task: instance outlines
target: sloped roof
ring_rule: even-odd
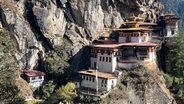
[[[45,73],[40,71],[32,70],[26,70],[22,72],[27,76],[30,77],[43,76],[45,75]]]
[[[117,48],[121,46],[126,46],[137,47],[135,46],[139,47],[137,46],[144,47],[155,46],[153,47],[158,46],[158,44],[150,42],[139,42],[141,43],[137,42],[130,42],[128,43],[123,43],[109,44],[93,44],[89,46],[93,47],[104,48]]]
[[[99,78],[108,79],[116,79],[117,78],[114,73],[107,73],[98,71],[97,74],[97,75]],[[95,77],[96,75],[96,70],[94,70],[90,69],[90,70],[79,71],[80,74],[87,75]]]

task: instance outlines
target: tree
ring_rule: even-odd
[[[174,40],[170,41],[169,42],[169,47],[170,49],[169,54],[168,58],[169,56],[169,60],[172,65],[171,66],[172,70],[172,74],[176,77],[183,78],[184,72],[184,35],[183,33],[179,33],[178,35]]]
[[[174,40],[170,40],[167,42],[167,46],[169,49],[168,56],[168,60],[171,67],[171,72],[170,70],[169,74],[172,75],[173,79],[173,83],[172,88],[177,89],[177,91],[175,91],[177,96],[179,100],[183,102],[181,103],[184,103],[184,76],[183,78],[184,74],[184,33],[178,33],[178,35]]]
[[[77,97],[77,94],[75,89],[76,87],[74,83],[69,82],[68,84],[67,82],[67,85],[61,87],[56,91],[55,95],[57,99],[60,99],[58,100],[62,103],[72,103],[75,97]]]
[[[42,94],[42,98],[44,99],[49,98],[54,91],[55,87],[56,87],[53,82],[54,81],[48,81],[48,83],[43,86],[42,86],[41,90]]]

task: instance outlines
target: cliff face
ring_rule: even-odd
[[[122,77],[121,77],[119,89],[114,89],[114,91],[112,91],[110,95],[109,95],[104,99],[102,101],[103,104],[126,104],[176,104],[176,102],[169,90],[167,89],[165,85],[165,81],[162,75],[159,71],[155,66],[155,65],[150,64],[145,67],[146,66],[140,66],[133,68],[130,70],[123,70]]]
[[[66,39],[72,43],[72,45],[68,51],[70,53],[70,57],[74,56],[71,63],[75,63],[74,66],[79,66],[80,61],[74,62],[81,57],[81,53],[80,49],[91,42],[93,40],[104,34],[104,32],[110,28],[118,28],[123,22],[126,17],[134,15],[138,15],[148,20],[155,21],[157,20],[157,16],[159,16],[162,6],[159,2],[159,0],[136,0],[132,1],[126,0],[0,0],[0,27],[2,27],[9,31],[15,38],[18,45],[19,50],[16,54],[16,59],[21,69],[22,68],[30,68],[34,67],[37,62],[39,58],[38,53],[43,53],[42,55],[44,56],[46,52],[55,49],[55,47],[59,46],[63,44],[63,40]],[[77,67],[73,68],[77,70]]]
[[[67,49],[62,49],[68,52],[67,57],[71,58],[70,63],[73,69],[73,70],[77,70],[83,64],[84,58],[84,53],[82,48],[86,45],[90,44],[93,40],[98,38],[98,37],[111,32],[109,29],[114,28],[118,28],[123,23],[125,18],[133,15],[142,17],[150,21],[156,21],[162,9],[162,5],[160,4],[159,0],[0,0],[0,28],[3,28],[10,32],[12,36],[16,41],[18,50],[15,54],[16,60],[21,69],[27,68],[31,69],[38,63],[38,59],[44,57],[46,53],[50,51],[55,50],[60,46],[68,46]],[[164,92],[165,87],[163,81],[155,83],[159,79],[155,79],[143,75],[139,77],[144,79],[134,79],[141,82],[138,82],[129,81],[130,86],[126,86],[128,90],[125,91],[129,94],[129,101],[126,99],[120,99],[120,102],[123,101],[129,103],[130,100],[133,104],[171,104],[174,98],[170,97],[170,93],[167,97],[167,92]],[[111,99],[112,102],[108,103],[118,103],[119,100],[115,99],[116,100]],[[154,84],[142,84],[142,83],[148,83],[146,82]],[[164,85],[162,86],[157,83],[161,83]],[[140,86],[141,88],[135,88]],[[70,45],[67,44],[68,41]],[[150,78],[150,80],[146,79]],[[139,90],[142,92],[138,92]]]

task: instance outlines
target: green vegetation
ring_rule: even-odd
[[[14,40],[12,39],[10,34],[4,30],[0,30],[0,63],[1,63],[0,66],[0,103],[11,104],[15,104],[19,103],[20,104],[24,104],[24,100],[23,99],[20,95],[19,92],[20,92],[17,86],[16,85],[16,80],[18,77],[18,75],[15,69],[17,68],[16,63],[14,59],[13,55],[16,51],[16,44]]]
[[[11,102],[11,104],[15,104],[19,103],[20,104],[24,104],[24,100],[23,99],[19,94],[19,90],[16,85],[15,83],[16,81],[15,79],[19,76],[14,73],[16,73],[15,71],[7,70],[1,70],[0,73],[0,103],[10,104]]]
[[[184,33],[179,33],[178,37],[177,37],[174,39],[173,39],[166,41],[166,46],[168,49],[169,50],[167,54],[167,71],[165,77],[168,88],[169,86],[172,92],[176,94],[176,98],[177,98],[179,104],[181,103],[182,104],[184,103]]]
[[[4,30],[0,30],[0,41],[1,39],[0,44],[0,60],[1,66],[0,64],[0,69],[9,69],[16,68],[16,64],[15,63],[17,62],[15,62],[13,54],[16,52],[16,45],[15,41],[12,40],[14,39],[12,39],[10,34]]]
[[[75,84],[70,82],[65,86],[63,86],[58,89],[55,94],[56,98],[57,98],[61,101],[59,102],[66,103],[72,103],[74,98],[77,96],[75,89]]]
[[[45,58],[44,65],[44,69],[49,79],[47,80],[52,80],[59,85],[63,85],[67,83],[70,79],[70,77],[72,73],[72,70],[71,72],[70,67],[68,61],[70,57],[71,57],[69,52],[70,52],[69,50],[71,46],[71,44],[68,40],[64,39],[62,45],[55,48],[56,49],[52,51],[47,53]]]
[[[43,64],[44,70],[43,70],[46,74],[45,79],[46,77],[47,82],[39,89],[37,96],[38,96],[43,99],[49,100],[53,100],[53,101],[62,99],[62,101],[64,101],[68,102],[69,100],[68,96],[75,96],[73,95],[66,95],[69,93],[64,94],[65,92],[62,93],[62,91],[64,91],[74,89],[75,86],[72,84],[67,82],[70,82],[72,73],[73,73],[70,69],[69,63],[68,63],[70,56],[71,58],[69,51],[70,53],[69,49],[71,48],[71,42],[64,38],[63,40],[63,44],[60,46],[55,47],[55,49],[47,53],[46,54],[45,58],[43,62]],[[61,86],[63,87],[60,87]]]
[[[77,94],[75,89],[76,87],[74,83],[70,82],[68,82],[65,86],[61,86],[60,88],[56,90],[54,94],[47,100],[44,102],[47,104],[59,103],[60,104],[69,104],[73,103],[74,100],[77,96]]]
[[[53,81],[48,81],[48,83],[42,86],[41,89],[41,95],[43,99],[49,98],[51,95],[51,93],[52,95],[56,86],[54,85]]]
[[[82,103],[89,104],[99,104],[101,100],[101,98],[93,96],[91,96],[79,95],[77,98],[77,103],[81,104],[79,103],[84,104]]]

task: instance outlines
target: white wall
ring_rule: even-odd
[[[154,52],[149,52],[149,61],[154,62],[156,59],[156,53]]]
[[[110,79],[112,80],[107,80],[107,91],[108,91],[114,88],[117,84],[117,79]]]
[[[90,66],[91,68],[95,68],[94,64],[96,61],[96,64],[98,59],[93,57],[90,57]]]
[[[41,86],[44,80],[44,76],[40,76],[43,78],[41,79],[40,80],[39,76],[35,77],[29,77],[28,80],[29,78],[29,83],[32,87],[36,88]],[[36,79],[33,79],[34,78]]]
[[[110,72],[115,72],[115,70],[117,67],[117,57],[114,56],[115,52],[113,55],[112,53],[112,60],[111,65],[112,63],[112,70],[111,68],[112,71]]]
[[[99,71],[104,72],[114,72],[116,68],[117,64],[117,57],[114,56],[114,54],[109,54],[111,55],[98,53],[97,56],[97,66]],[[111,62],[109,62],[109,58],[111,58]],[[108,58],[108,60],[106,63],[106,58]],[[102,60],[100,62],[100,56]],[[103,62],[103,58],[104,56],[104,60]]]
[[[166,36],[168,37],[172,36],[171,29],[171,27],[170,26],[166,26]]]
[[[111,86],[114,87],[117,85],[117,79],[106,79],[98,78],[98,90],[101,91],[107,91],[111,90]],[[89,76],[88,75],[88,80],[84,79],[83,78],[84,75],[82,75],[82,79],[81,86],[84,87],[94,89],[96,90],[96,84],[97,86],[96,78],[94,77]],[[90,77],[92,78],[90,79],[95,78],[95,80],[93,83],[92,79],[90,82],[89,79]],[[102,84],[102,79],[103,81],[103,87]],[[85,79],[87,77],[85,74]],[[106,84],[105,82],[106,80]],[[112,82],[113,80],[113,84]]]

